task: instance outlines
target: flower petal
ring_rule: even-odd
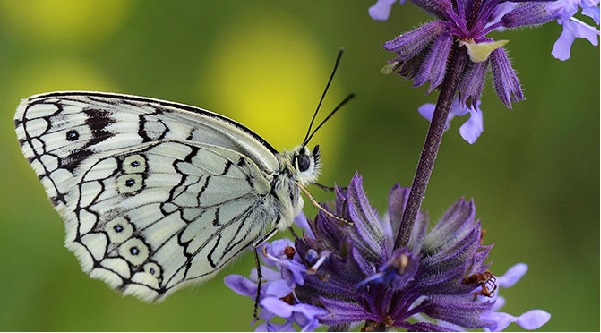
[[[519,316],[516,322],[520,327],[530,330],[537,329],[541,327],[550,320],[551,314],[545,311],[541,310],[532,310],[526,312]]]
[[[231,289],[238,294],[245,296],[255,296],[257,292],[257,286],[254,282],[247,278],[239,275],[229,275],[224,278],[224,283]]]
[[[396,0],[378,0],[376,4],[372,5],[368,10],[369,15],[376,21],[383,21],[388,20],[390,13],[392,5],[398,1]]]
[[[443,320],[462,327],[469,328],[486,327],[485,322],[483,318],[479,317],[480,313],[486,312],[492,307],[492,302],[483,302],[461,301],[455,298],[446,296],[437,296],[439,295],[431,297],[423,303],[424,313],[433,318]]]
[[[511,109],[511,102],[516,102],[525,99],[522,92],[518,77],[512,67],[506,52],[503,48],[498,48],[493,51],[490,57],[491,61],[493,76],[494,86],[497,93],[503,103],[507,108]]]
[[[445,22],[437,21],[434,21],[427,23],[416,29],[410,31],[384,43],[383,48],[389,51],[393,51],[397,53],[396,61],[404,62],[416,56],[423,51],[426,47],[430,46],[431,42],[444,32],[446,28]]]
[[[496,278],[496,282],[498,285],[506,288],[514,285],[526,274],[527,270],[527,265],[523,263],[519,263],[508,269],[506,273],[501,276]]]
[[[283,318],[287,318],[291,316],[293,311],[293,307],[287,303],[275,297],[267,297],[260,301],[261,306],[276,315]]]
[[[295,217],[294,220],[295,225],[296,225],[301,228],[306,236],[312,238],[314,240],[315,236],[312,230],[309,225],[308,221],[305,215],[301,212],[300,216]]]
[[[532,2],[534,3],[526,3],[517,7],[502,17],[501,22],[505,28],[516,28],[526,26],[539,25],[556,19],[555,13],[547,7],[546,3]]]
[[[322,322],[328,325],[334,325],[338,323],[355,322],[365,320],[379,320],[379,317],[367,311],[361,306],[355,303],[334,300],[322,297],[320,299],[325,308],[328,312],[328,314],[322,315],[320,318]]]
[[[570,52],[571,46],[576,38],[586,38],[592,45],[597,46],[598,44],[598,40],[599,30],[596,29],[590,26],[585,23],[574,18],[564,19],[559,21],[563,28],[562,32],[553,47],[552,54],[557,59],[564,61],[570,58]]]
[[[414,86],[420,86],[429,81],[430,83],[427,93],[429,93],[439,86],[442,82],[446,71],[448,57],[451,49],[452,39],[450,33],[444,33],[438,37],[433,44],[427,56],[416,75],[415,78]]]
[[[483,131],[483,118],[481,110],[479,108],[469,107],[470,113],[470,118],[462,125],[461,125],[459,130],[461,137],[465,140],[470,144],[474,143]],[[476,104],[480,104],[479,100]]]
[[[362,176],[356,175],[351,181],[349,185],[347,194],[348,212],[350,219],[354,224],[349,235],[355,240],[355,245],[358,251],[367,258],[377,260],[383,251],[385,244],[383,231],[377,214],[370,204],[366,196],[362,186]]]
[[[281,279],[275,281],[264,284],[263,286],[266,295],[274,296],[280,298],[281,298],[288,295],[293,291],[292,289],[288,284],[286,280]]]
[[[507,313],[501,312],[486,312],[481,315],[481,319],[487,322],[485,327],[494,332],[502,331],[510,325],[510,323],[516,320],[517,318]]]

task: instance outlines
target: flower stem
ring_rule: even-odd
[[[441,91],[434,112],[426,137],[416,172],[409,195],[407,204],[404,211],[394,248],[399,248],[407,245],[412,232],[414,223],[424,197],[425,191],[429,181],[437,154],[441,143],[442,137],[452,102],[453,102],[457,89],[467,58],[467,54],[465,48],[459,47],[456,41],[451,52],[451,58],[441,87]]]

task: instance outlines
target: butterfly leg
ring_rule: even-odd
[[[336,188],[333,186],[329,186],[318,183],[312,183],[319,188],[324,191],[329,192],[334,192]],[[339,188],[346,192],[347,188],[347,187],[341,187]]]
[[[353,222],[349,221],[346,219],[335,215],[321,206],[312,196],[301,184],[297,182],[297,185],[300,189],[303,192],[316,208],[322,211],[327,215],[330,217],[335,219],[349,226],[354,226]]]
[[[258,247],[265,242],[271,238],[278,230],[278,228],[273,228],[271,231],[253,243],[253,248],[255,263],[257,270],[257,276],[258,282],[254,305],[253,310],[253,317],[255,320],[259,320],[258,313],[258,307],[260,299],[261,292],[262,286],[262,275],[259,255],[258,252]]]
[[[256,269],[257,267],[258,284],[257,291],[255,296],[255,300],[253,310],[253,317],[256,321],[257,320],[259,319],[258,314],[258,307],[262,284],[262,276],[260,262],[257,247],[253,246],[253,250],[254,254]]]

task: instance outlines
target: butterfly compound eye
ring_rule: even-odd
[[[297,167],[300,172],[303,172],[309,169],[311,162],[310,158],[304,152],[304,150],[301,150],[296,157],[296,163]]]

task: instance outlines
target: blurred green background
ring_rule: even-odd
[[[248,254],[203,286],[181,290],[159,304],[145,304],[131,297],[124,297],[82,273],[75,257],[63,247],[63,223],[47,200],[44,190],[20,153],[12,125],[13,112],[21,99],[36,93],[67,89],[111,91],[160,98],[199,106],[230,116],[253,129],[279,149],[292,148],[301,140],[340,47],[347,49],[323,110],[328,111],[350,91],[358,96],[313,139],[322,145],[324,167],[320,182],[346,184],[357,170],[363,175],[365,188],[374,206],[383,212],[387,206],[387,193],[395,181],[409,187],[428,124],[415,111],[424,102],[435,102],[437,93],[424,97],[425,88],[413,89],[409,81],[379,71],[391,55],[380,48],[383,42],[428,20],[427,15],[411,5],[394,7],[390,21],[374,22],[366,11],[374,1],[213,1],[1,0],[0,5],[0,177],[0,268],[0,330],[59,330],[64,331],[143,330],[250,330],[253,301],[233,293],[221,282],[226,274],[248,274],[254,263]],[[528,99],[505,110],[488,81],[482,100],[486,131],[473,146],[461,140],[457,129],[464,119],[456,119],[444,138],[424,205],[435,221],[458,197],[474,198],[486,231],[486,243],[494,242],[492,271],[499,275],[518,261],[528,263],[529,272],[516,286],[502,291],[507,300],[504,310],[515,315],[539,307],[554,315],[544,330],[599,331],[599,49],[582,40],[575,41],[570,61],[562,62],[551,57],[552,44],[562,31],[557,23],[549,23],[542,28],[500,33],[494,36],[512,40],[507,46]],[[318,200],[331,200],[332,195],[312,188]]]

